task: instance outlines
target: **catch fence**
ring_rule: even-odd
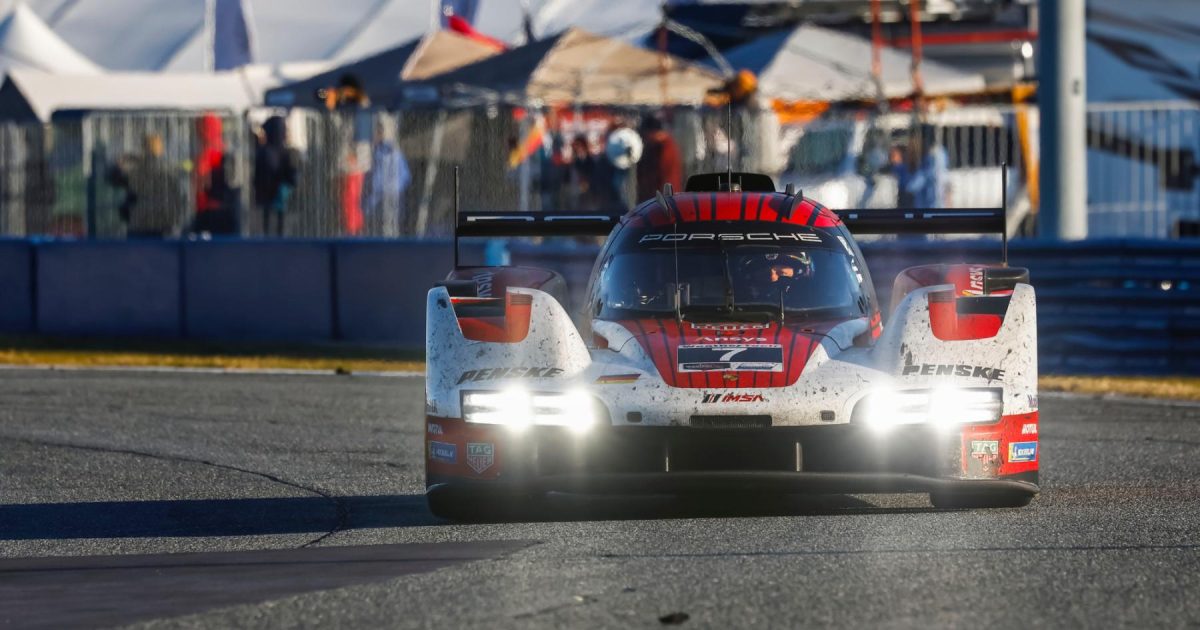
[[[579,107],[540,112],[505,106],[459,109],[367,110],[332,113],[298,109],[287,113],[288,141],[297,169],[296,186],[282,202],[285,237],[437,237],[449,235],[453,222],[453,172],[459,167],[462,208],[568,212],[613,211],[639,199],[639,169],[654,174],[656,153],[647,149],[641,163],[625,171],[615,167],[606,138],[615,129],[629,126],[631,137],[648,112]],[[677,145],[683,174],[733,169],[766,172],[832,207],[891,207],[914,203],[896,168],[920,169],[930,137],[945,150],[948,169],[939,202],[948,207],[995,206],[1002,200],[1000,168],[1009,165],[1011,233],[1030,233],[1036,208],[1037,111],[1035,107],[971,106],[927,114],[920,121],[905,113],[870,115],[831,112],[802,124],[780,125],[773,112],[735,110],[729,131],[724,109],[680,109],[666,113],[665,128]],[[208,173],[202,156],[207,146],[202,130],[214,114],[178,112],[102,112],[60,117],[50,124],[0,123],[0,235],[117,238],[148,233],[185,238],[212,226],[195,224]],[[1189,103],[1090,105],[1087,122],[1089,227],[1091,236],[1162,238],[1194,234],[1200,217],[1199,108]],[[276,111],[262,109],[244,116],[216,113],[224,184],[219,201],[228,217],[220,231],[251,238],[266,233],[264,212],[255,198],[256,158],[265,119]]]

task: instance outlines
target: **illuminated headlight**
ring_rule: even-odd
[[[867,425],[875,429],[884,430],[893,426],[907,424],[926,424],[949,428],[962,424],[990,424],[1000,421],[1002,410],[1002,390],[998,388],[961,388],[948,386],[921,390],[882,390],[872,393],[858,406],[856,416]]]
[[[586,392],[578,391],[555,393],[532,393],[519,389],[500,391],[476,391],[464,392],[462,399],[464,420],[469,423],[503,425],[515,430],[522,430],[532,425],[562,426],[577,432],[587,432],[596,422],[596,412],[593,400]]]

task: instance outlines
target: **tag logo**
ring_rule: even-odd
[[[494,445],[491,443],[467,443],[467,465],[477,474],[481,474],[492,466],[494,462]]]

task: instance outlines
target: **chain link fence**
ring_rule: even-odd
[[[648,185],[671,179],[672,168],[646,130],[636,131],[650,115],[634,110],[583,108],[531,111],[506,105],[463,109],[420,109],[395,112],[294,110],[286,114],[286,151],[295,172],[284,187],[263,183],[259,154],[270,109],[239,116],[198,112],[91,113],[35,125],[0,124],[0,235],[114,238],[206,236],[370,237],[447,236],[453,228],[454,168],[460,169],[460,200],[464,209],[573,212],[616,211],[645,196]],[[1036,203],[1037,108],[971,106],[914,117],[908,113],[824,115],[800,124],[780,125],[774,113],[749,109],[675,109],[660,119],[678,149],[677,174],[731,170],[766,172],[833,208],[937,205],[948,207],[998,206],[1002,202],[1001,167],[1009,165],[1009,213],[1017,219],[1034,215]],[[1196,183],[1199,109],[1187,103],[1092,106],[1087,114],[1090,233],[1094,236],[1169,237],[1200,216],[1200,188]],[[944,186],[934,197],[913,196],[910,183],[935,147],[945,154]]]

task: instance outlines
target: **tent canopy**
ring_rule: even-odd
[[[726,57],[734,68],[751,70],[758,75],[760,92],[767,96],[789,101],[814,101],[833,102],[876,98],[878,94],[871,73],[871,42],[863,38],[808,24],[792,30],[765,36],[730,51]],[[963,94],[983,91],[986,86],[982,75],[956,69],[933,61],[925,60],[920,67],[926,95]],[[888,99],[909,96],[914,90],[911,78],[911,54],[885,46],[881,52],[883,92]]]
[[[39,16],[23,3],[17,3],[0,23],[0,73],[15,69],[28,69],[59,73],[84,74],[96,74],[102,70],[60,38]]]
[[[205,2],[198,0],[22,0],[69,44],[103,67],[113,70],[137,71],[201,72],[205,70]],[[254,21],[257,62],[272,64],[317,60],[342,63],[384,51],[438,29],[437,3],[419,0],[245,0]],[[586,25],[595,32],[632,39],[656,25],[660,6],[646,0],[529,0],[534,32],[539,38],[575,25]],[[512,44],[524,43],[520,0],[480,0],[472,23],[481,32]],[[0,0],[0,15],[7,10],[21,0]]]
[[[316,96],[317,90],[336,85],[343,75],[353,75],[359,79],[369,97],[374,101],[379,101],[395,93],[401,81],[422,80],[486,58],[499,52],[495,48],[449,31],[438,31],[398,47],[322,73],[315,76],[268,91],[264,100],[268,105],[317,107],[321,105]]]
[[[722,79],[716,72],[685,60],[641,48],[621,39],[605,37],[576,28],[571,28],[559,34],[432,78],[413,87],[436,87],[444,96],[522,101],[532,99],[552,104],[573,103],[616,105],[661,105],[694,104],[702,102],[707,91],[722,86]]]
[[[93,75],[69,75],[30,70],[11,70],[0,89],[0,119],[47,122],[58,111],[96,110],[216,110],[242,112],[259,104],[259,98],[268,87],[279,84],[281,69],[259,65],[234,72],[212,73],[113,73]]]

